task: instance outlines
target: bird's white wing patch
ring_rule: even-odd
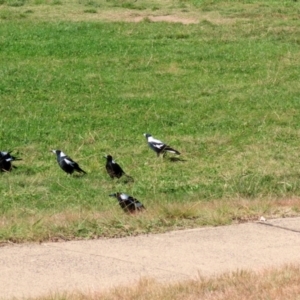
[[[2,151],[0,152],[2,156],[3,155],[4,156],[8,154],[8,152],[5,152]]]
[[[156,148],[160,149],[165,145],[163,143],[150,143]]]
[[[116,163],[113,159],[112,162],[113,164],[117,164]]]
[[[148,139],[148,142],[152,143],[163,144],[165,144],[163,142],[157,139],[154,139],[151,135]]]
[[[64,161],[69,165],[73,165],[74,163],[75,162],[68,160],[70,159],[65,158]]]
[[[129,197],[127,194],[123,193],[121,194],[120,195],[121,199],[123,200],[127,200]]]
[[[168,150],[165,151],[169,151],[168,152],[176,154],[177,153],[173,150],[166,149]]]

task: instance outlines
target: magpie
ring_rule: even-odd
[[[86,174],[86,172],[79,167],[78,163],[77,163],[74,161],[63,152],[60,150],[52,150],[53,153],[56,154],[57,158],[57,161],[62,170],[69,174],[71,174],[75,171]]]
[[[111,155],[108,155],[104,156],[106,159],[106,167],[105,165],[108,174],[113,180],[115,177],[118,178],[122,177],[122,175],[126,176],[129,179],[133,181],[133,178],[125,173],[118,163],[116,163]]]
[[[161,154],[163,154],[163,155],[167,152],[173,153],[179,155],[180,155],[180,152],[172,148],[161,141],[154,138],[153,138],[151,134],[145,133],[144,134],[145,138],[146,137],[149,147],[157,153],[157,157],[158,156]]]
[[[111,194],[108,196],[112,197],[116,197],[119,203],[119,204],[124,211],[128,213],[132,213],[145,209],[145,208],[141,202],[131,196],[128,195],[124,193],[116,192],[118,193]]]
[[[12,161],[16,161],[21,160],[23,159],[17,158],[9,153],[13,152],[11,151],[0,151],[0,168],[1,172],[7,172],[12,170],[12,168],[18,168],[12,165]]]

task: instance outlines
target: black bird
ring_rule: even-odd
[[[175,153],[174,154],[180,155],[180,152],[172,148],[161,141],[154,138],[153,138],[151,134],[145,133],[144,134],[145,138],[146,137],[149,147],[157,153],[157,157],[158,156],[161,154],[163,154],[164,156],[165,152]]]
[[[114,177],[118,178],[122,177],[122,175],[126,176],[129,179],[133,181],[133,178],[125,173],[118,163],[116,163],[111,155],[108,155],[103,157],[107,158],[106,159],[106,168],[107,172],[112,179],[116,178]]]
[[[64,153],[60,150],[52,150],[53,153],[56,154],[57,158],[57,161],[59,165],[66,173],[71,174],[75,171],[86,174],[86,172],[79,167],[79,165]]]
[[[4,151],[0,151],[0,168],[1,172],[7,172],[12,170],[12,168],[16,168],[16,167],[12,165],[12,161],[16,161],[21,160],[23,159],[17,158],[9,153],[13,152],[11,151],[7,151],[9,152]]]
[[[116,197],[118,200],[119,204],[124,211],[127,212],[132,213],[145,209],[145,208],[141,202],[131,196],[128,195],[124,193],[116,192],[118,193],[111,194],[108,196],[112,197]]]

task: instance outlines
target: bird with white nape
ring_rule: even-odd
[[[109,195],[110,197],[114,197],[117,198],[118,201],[121,208],[127,213],[132,213],[143,210],[145,209],[144,205],[139,201],[135,198],[124,193],[117,192]]]
[[[55,155],[56,153],[57,161],[62,170],[66,172],[68,174],[73,174],[74,171],[78,171],[77,172],[86,174],[86,172],[79,167],[78,163],[74,161],[63,152],[60,150],[51,150]]]
[[[147,142],[148,144],[151,149],[156,152],[157,156],[160,156],[160,154],[164,154],[163,155],[167,152],[169,152],[175,154],[180,155],[180,152],[169,146],[163,142],[157,139],[153,138],[151,134],[147,133],[144,133],[145,138],[146,136]]]

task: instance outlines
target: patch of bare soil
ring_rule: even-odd
[[[231,24],[236,22],[237,18],[226,18],[215,11],[207,12],[191,11],[187,12],[177,11],[162,10],[155,12],[149,10],[139,11],[127,9],[121,10],[94,9],[91,14],[80,5],[48,6],[50,5],[39,5],[38,9],[34,6],[27,5],[29,6],[20,7],[18,13],[24,13],[29,10],[35,12],[30,16],[34,19],[53,20],[61,20],[62,18],[65,20],[78,22],[85,21],[95,21],[118,22],[140,22],[144,21],[155,22],[160,22],[179,23],[187,25],[192,24],[196,24],[203,21],[207,21],[211,23],[219,25],[222,24]],[[15,8],[8,8],[11,12],[16,13]]]
[[[201,18],[197,16],[193,15],[188,15],[190,14],[185,15],[169,13],[160,15],[153,14],[145,12],[138,12],[128,11],[118,12],[109,11],[93,15],[92,18],[103,19],[110,22],[113,21],[117,21],[132,22],[136,23],[141,22],[147,20],[151,22],[161,22],[178,23],[187,24],[185,25],[192,24],[197,24]]]
[[[181,13],[170,13],[162,15],[158,15],[143,13],[135,13],[125,12],[119,13],[111,12],[102,16],[108,21],[114,21],[137,22],[141,22],[145,20],[152,22],[160,22],[179,23],[187,25],[192,24],[196,24],[200,22],[205,20],[212,23],[217,24],[230,24],[236,22],[236,20],[231,18],[226,18],[222,17],[219,13],[215,12],[205,13],[185,13],[187,14]]]
[[[184,18],[173,15],[167,15],[165,16],[147,16],[146,18],[149,20],[153,22],[166,22],[175,23],[190,24],[197,24],[198,22],[198,20],[197,19],[189,18]],[[144,20],[145,18],[144,16],[136,16],[138,17],[134,17],[130,20],[133,22],[140,22]],[[129,19],[128,21],[130,21]]]
[[[181,23],[187,25],[192,24],[196,24],[202,21],[207,21],[211,23],[219,25],[222,24],[233,24],[238,20],[235,18],[226,18],[222,16],[217,12],[209,12],[205,13],[201,12],[165,12],[158,14],[152,13],[148,11],[142,12],[125,11],[121,12],[113,12],[111,11],[104,14],[98,16],[98,18],[102,18],[108,21],[115,21],[136,22],[140,22],[146,20],[153,22],[158,22]]]

